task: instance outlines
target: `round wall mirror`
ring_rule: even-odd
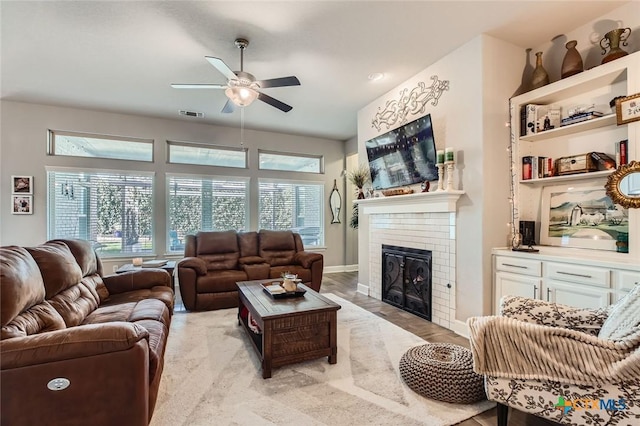
[[[610,175],[605,186],[606,192],[613,202],[627,208],[640,208],[640,162],[633,161],[628,164],[620,166],[617,170]]]

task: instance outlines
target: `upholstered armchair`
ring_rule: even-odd
[[[640,284],[636,286],[632,291],[617,303],[604,309],[579,309],[540,300],[511,296],[502,297],[499,316],[474,317],[468,320],[475,372],[485,375],[485,388],[488,399],[498,403],[498,426],[507,425],[508,407],[562,424],[581,425],[640,425]]]

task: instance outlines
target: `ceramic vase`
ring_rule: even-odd
[[[362,187],[358,187],[358,192],[357,199],[365,199],[365,196]]]
[[[603,58],[601,63],[603,64],[627,55],[628,53],[620,48],[620,43],[623,46],[628,46],[627,41],[631,32],[631,28],[620,28],[608,32],[600,41],[600,45],[602,49],[602,54],[606,53],[608,47],[610,52]]]
[[[574,75],[583,71],[583,61],[577,49],[576,50],[577,40],[572,40],[567,42],[565,46],[567,49],[562,65],[561,72],[561,78],[565,78]]]
[[[549,76],[542,64],[542,56],[543,52],[536,52],[536,66],[533,72],[531,84],[533,90],[543,86],[549,84]]]

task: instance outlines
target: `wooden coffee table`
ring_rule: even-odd
[[[261,360],[263,378],[271,378],[272,368],[327,356],[330,364],[337,363],[337,334],[336,330],[337,312],[341,306],[302,284],[298,285],[307,291],[303,297],[275,299],[265,292],[261,285],[279,281],[274,279],[238,282],[239,300],[238,321],[244,328]],[[262,332],[258,335],[249,329],[244,318],[240,314],[243,307],[247,308]]]

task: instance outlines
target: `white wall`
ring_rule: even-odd
[[[427,113],[431,114],[437,148],[453,147],[458,152],[454,187],[466,191],[458,203],[457,242],[456,313],[457,320],[464,321],[468,316],[488,314],[491,310],[491,291],[492,287],[490,247],[503,246],[506,239],[508,215],[508,162],[506,150],[509,142],[509,131],[505,124],[508,120],[508,99],[518,87],[525,57],[523,49],[488,36],[482,35],[467,43],[359,111],[358,118],[358,139],[360,156],[366,158],[365,141],[389,130],[385,128],[379,131],[372,127],[371,121],[380,106],[395,98],[403,88],[413,89],[420,80],[430,86],[431,76],[437,75],[440,80],[450,80],[450,89],[442,94],[436,106],[427,103],[424,112],[407,117],[407,122]],[[367,251],[368,242],[360,234],[359,249],[360,265],[368,264]],[[361,266],[359,282],[364,284],[369,278]]]
[[[155,248],[159,256],[163,256],[166,245],[165,226],[166,217],[165,173],[182,173],[233,176],[249,176],[251,180],[250,192],[251,228],[257,228],[257,179],[261,177],[275,177],[324,182],[326,203],[324,215],[326,248],[323,252],[326,266],[343,266],[345,257],[345,220],[340,224],[330,224],[331,216],[327,201],[335,179],[341,180],[340,174],[344,167],[344,143],[340,141],[267,132],[245,130],[245,145],[249,150],[249,170],[239,169],[171,164],[166,163],[166,139],[234,146],[240,146],[240,128],[223,127],[178,120],[170,120],[60,107],[2,101],[0,105],[1,134],[0,153],[0,245],[37,245],[47,240],[46,189],[46,166],[92,168],[98,167],[119,170],[155,171],[154,219],[158,225],[154,231]],[[46,154],[48,129],[154,139],[154,163],[134,163],[126,161],[50,156]],[[257,149],[324,155],[325,173],[321,175],[302,173],[282,173],[271,171],[258,171]],[[11,175],[34,175],[34,215],[11,215],[9,201]]]

